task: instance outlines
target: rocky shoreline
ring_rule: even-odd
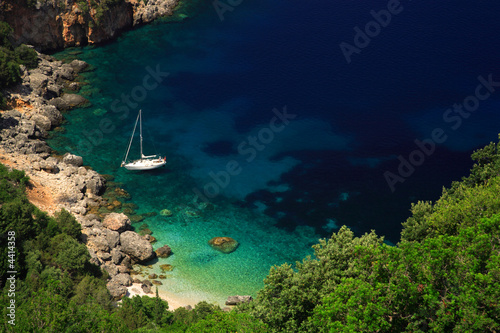
[[[64,209],[72,213],[82,227],[82,242],[86,244],[91,256],[91,261],[109,274],[108,290],[116,300],[127,294],[127,287],[132,285],[133,280],[130,273],[134,264],[149,261],[156,256],[151,244],[152,237],[148,235],[142,236],[131,230],[131,220],[124,213],[99,213],[99,207],[109,207],[110,202],[102,196],[106,188],[106,179],[91,169],[83,166],[83,157],[73,155],[55,156],[44,140],[50,131],[62,124],[63,118],[61,111],[88,103],[82,96],[69,92],[78,90],[78,83],[74,81],[78,73],[89,67],[84,61],[76,60],[66,64],[46,55],[38,54],[39,66],[30,70],[22,67],[22,83],[2,92],[9,101],[10,110],[2,111],[0,121],[0,162],[25,172],[30,179],[27,191],[28,198],[39,208],[52,215],[57,211]],[[150,284],[145,283],[143,288],[151,293]]]
[[[86,245],[91,256],[91,262],[109,274],[107,286],[112,297],[117,300],[129,294],[132,285],[140,286],[144,294],[153,294],[153,284],[160,285],[162,276],[149,275],[133,265],[146,263],[157,257],[166,258],[172,254],[171,248],[166,245],[154,251],[151,244],[156,240],[147,232],[134,233],[131,220],[139,221],[143,216],[113,212],[117,208],[133,214],[133,204],[123,203],[116,198],[129,196],[123,189],[115,188],[110,191],[109,182],[105,177],[85,166],[82,157],[70,154],[58,157],[44,141],[48,136],[49,131],[56,129],[64,122],[63,112],[73,107],[87,105],[88,101],[77,93],[80,84],[76,79],[79,73],[88,69],[88,64],[79,60],[74,60],[70,63],[64,63],[50,56],[38,53],[39,66],[33,70],[22,67],[22,83],[1,92],[8,100],[8,110],[0,112],[0,162],[11,167],[24,171],[30,179],[27,189],[28,199],[40,209],[52,215],[63,208],[73,215],[82,227],[81,241]],[[227,246],[218,249],[218,239],[213,239],[215,249],[227,253],[234,251],[238,243],[231,239],[221,239],[220,243]],[[231,305],[252,300],[250,296],[230,296],[225,305]]]

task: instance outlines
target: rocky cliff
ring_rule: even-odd
[[[71,46],[78,46],[101,43],[115,38],[122,31],[137,25],[150,22],[159,17],[171,14],[178,1],[179,0],[47,0],[0,0],[0,20],[5,21],[13,27],[15,42],[33,45],[41,51],[52,51]]]

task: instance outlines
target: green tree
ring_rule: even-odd
[[[296,271],[288,264],[271,268],[270,272],[264,281],[265,287],[259,292],[256,300],[248,305],[241,305],[240,311],[247,311],[267,324],[274,331],[283,331],[296,332],[302,330],[308,330],[308,319],[312,314],[316,305],[322,298],[331,293],[344,277],[357,277],[364,272],[353,264],[356,258],[356,248],[361,247],[373,248],[381,244],[383,239],[376,236],[374,232],[355,238],[353,232],[344,226],[328,240],[321,239],[319,244],[313,246],[315,253],[315,258],[308,257],[301,262],[296,262]]]
[[[475,225],[462,228],[457,235],[443,235],[427,238],[421,242],[404,242],[398,247],[380,246],[372,251],[365,249],[358,249],[358,258],[355,264],[362,269],[366,270],[368,274],[361,278],[347,278],[314,309],[314,314],[310,320],[318,332],[469,332],[496,332],[500,326],[500,215],[496,215],[491,218],[479,219]]]
[[[64,233],[76,239],[81,235],[81,226],[76,220],[74,216],[64,209],[63,209],[55,214],[55,219],[60,230]]]
[[[98,304],[105,309],[111,309],[112,307],[111,297],[106,287],[106,281],[93,276],[85,276],[78,284],[75,289],[75,294],[71,300],[77,305],[82,305],[86,303],[93,304],[97,303]]]
[[[51,239],[51,247],[50,251],[55,264],[62,269],[73,273],[82,271],[86,263],[90,260],[90,256],[85,245],[81,244],[69,235],[65,234],[60,234]]]
[[[13,47],[10,41],[11,35],[12,37],[13,30],[8,23],[1,21],[0,22],[0,46],[2,47],[9,48]]]
[[[235,332],[244,333],[265,333],[269,332],[269,328],[267,325],[246,313],[237,313],[233,311],[227,313],[220,311],[218,311],[206,316],[205,318],[198,321],[189,327],[186,332],[191,333],[231,333]]]
[[[21,76],[19,65],[15,56],[14,52],[4,47],[0,47],[0,88],[7,87],[14,84],[20,82]]]

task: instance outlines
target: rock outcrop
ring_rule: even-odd
[[[89,2],[86,6],[81,6],[82,1],[72,0],[38,0],[35,5],[26,5],[25,1],[11,0],[0,1],[0,20],[5,21],[13,27],[15,40],[21,43],[32,45],[43,51],[50,50],[56,50],[71,46],[81,46],[102,43],[117,37],[121,31],[140,24],[148,23],[159,17],[171,14],[178,0],[127,0],[115,1],[111,4],[103,5],[104,1]],[[44,85],[44,77],[39,77],[35,84]]]

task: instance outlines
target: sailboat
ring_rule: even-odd
[[[166,164],[166,157],[160,157],[156,155],[145,156],[143,153],[143,147],[142,124],[142,110],[139,110],[130,141],[124,158],[120,167],[124,167],[128,170],[150,170],[158,168]],[[127,162],[130,150],[133,140],[136,129],[138,122],[140,129],[140,154],[141,158],[137,160],[131,162]]]

